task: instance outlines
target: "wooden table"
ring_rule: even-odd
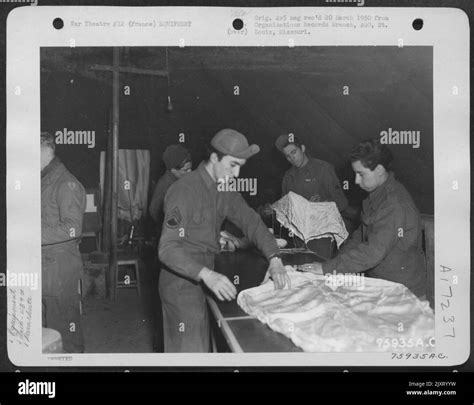
[[[215,321],[215,327],[216,340],[223,338],[229,350],[236,353],[249,352],[300,352],[301,350],[282,334],[275,332],[255,318],[246,314],[238,305],[236,301],[220,301],[214,297],[212,293],[208,291],[208,303]],[[267,261],[258,252],[251,250],[246,251],[226,252],[216,256],[215,265],[215,271],[225,275],[233,282],[239,292],[243,290],[257,286],[263,281],[268,265]],[[320,257],[310,251],[294,253],[282,253],[283,263],[293,265],[321,261]]]

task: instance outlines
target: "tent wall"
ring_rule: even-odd
[[[354,184],[348,154],[353,145],[365,138],[377,136],[384,130],[420,130],[421,143],[419,149],[408,145],[391,145],[395,158],[394,169],[398,178],[405,184],[422,212],[433,214],[433,110],[432,47],[319,47],[287,49],[253,48],[169,48],[170,87],[164,77],[121,74],[120,123],[120,149],[149,149],[151,158],[150,178],[155,181],[164,171],[161,155],[166,145],[177,142],[179,133],[183,133],[196,165],[205,155],[205,144],[216,131],[225,127],[234,128],[247,135],[250,141],[261,146],[259,157],[250,159],[241,172],[241,176],[258,177],[258,197],[244,195],[253,206],[278,197],[282,175],[289,165],[274,148],[274,140],[279,134],[293,133],[303,139],[312,155],[333,163],[341,180],[351,180],[349,196],[352,203],[359,203],[365,194]],[[99,152],[104,149],[111,105],[111,73],[92,71],[90,65],[111,63],[112,53],[110,48],[49,48],[42,50],[41,100],[42,128],[54,132],[65,128],[73,130],[95,130],[97,144],[91,149],[84,145],[57,145],[58,155],[87,188],[99,184]],[[165,69],[164,48],[124,49],[121,64],[149,69]],[[167,113],[166,104],[168,93],[172,99],[173,111]],[[126,94],[125,86],[130,86],[130,95]]]

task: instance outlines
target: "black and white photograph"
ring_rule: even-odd
[[[432,37],[435,24],[446,15],[434,10],[418,14],[405,9],[387,11],[373,8],[303,9],[209,9],[208,16],[194,8],[136,9],[59,10],[43,8],[35,36],[9,23],[24,48],[10,47],[8,138],[10,236],[8,357],[29,365],[82,366],[326,366],[459,365],[469,353],[469,237],[468,142],[469,138],[467,41],[452,42],[466,31],[466,19],[454,9],[447,12],[457,21]],[[33,13],[24,11],[22,22],[29,22]],[[216,24],[202,28],[214,16]]]
[[[41,193],[43,344],[48,352],[60,347],[67,353],[152,352],[373,352],[400,349],[425,352],[434,350],[433,241],[433,90],[432,47],[365,47],[254,48],[199,47],[41,48]]]

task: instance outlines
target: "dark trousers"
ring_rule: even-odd
[[[186,353],[210,352],[210,327],[209,316],[204,292],[201,286],[185,279],[172,275],[166,270],[162,268],[160,276],[160,284],[159,288],[162,305],[163,317],[164,351],[168,353],[175,353],[179,352]]]
[[[163,317],[162,308],[159,290],[159,277],[161,264],[156,256],[153,260],[152,269],[152,308],[153,330],[153,351],[160,353],[164,352],[163,333]]]
[[[84,345],[80,309],[80,297],[78,289],[79,282],[82,271],[82,260],[77,246],[74,242],[62,247],[47,247],[42,249],[42,323],[43,327],[50,328],[58,331],[61,335],[63,347],[64,351],[68,353],[80,353],[84,352]]]

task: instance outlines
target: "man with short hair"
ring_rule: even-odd
[[[169,187],[176,181],[185,175],[191,172],[192,166],[191,154],[185,147],[179,144],[168,145],[163,154],[163,160],[167,171],[161,176],[156,185],[154,190],[149,209],[149,213],[157,225],[160,232],[163,220],[163,206],[166,193]]]
[[[354,148],[350,156],[353,169],[356,175],[356,184],[369,193],[368,198],[363,201],[363,212],[361,224],[336,257],[323,263],[313,263],[305,268],[316,273],[363,273],[368,276],[379,278],[403,284],[419,297],[424,298],[425,292],[425,264],[422,246],[422,228],[420,214],[412,198],[404,186],[396,180],[391,170],[392,154],[386,145],[380,143],[380,139],[373,139],[361,143]]]
[[[282,197],[291,191],[298,194],[312,202],[335,202],[338,209],[344,217],[348,216],[350,218],[344,218],[345,226],[350,228],[351,224],[351,220],[358,216],[356,210],[348,205],[347,199],[341,187],[333,166],[328,162],[307,156],[305,145],[293,134],[279,136],[275,143],[276,148],[281,152],[292,166],[285,174],[282,181]],[[307,244],[309,249],[317,253],[320,257],[329,258],[334,256],[336,248],[333,239],[325,236],[324,238],[314,239]],[[263,214],[266,216],[274,215],[269,204],[264,207]],[[297,246],[303,246],[304,242],[298,239],[293,238]]]
[[[233,300],[236,295],[236,288],[227,277],[214,271],[214,257],[219,251],[219,231],[224,220],[228,219],[241,229],[247,238],[262,251],[269,262],[267,275],[273,279],[276,289],[291,285],[279,255],[279,250],[275,240],[255,211],[250,208],[239,192],[219,191],[217,186],[218,182],[229,181],[239,176],[240,167],[252,156],[260,151],[257,145],[249,145],[245,136],[232,129],[220,130],[212,139],[208,160],[201,163],[197,170],[179,180],[171,186],[165,198],[165,218],[159,248],[160,261],[165,265],[161,272],[159,286],[163,309],[165,344],[165,352],[208,352],[210,348],[209,320],[204,291],[200,283],[208,287],[219,300]]]
[[[164,216],[163,207],[166,193],[171,185],[179,179],[191,172],[192,166],[191,154],[187,148],[180,144],[173,144],[166,147],[162,157],[165,165],[166,171],[160,178],[155,187],[149,208],[149,212],[155,223],[156,227],[156,240],[159,240],[162,230]],[[163,327],[161,303],[158,290],[160,269],[161,265],[155,257],[158,263],[153,265],[154,270],[152,274],[153,288],[153,304],[155,311],[153,311],[153,342],[152,344],[154,352],[163,352]],[[155,250],[158,245],[154,245]]]
[[[296,137],[290,134],[278,137],[275,144],[277,148],[285,157],[292,166],[284,175],[282,183],[282,194],[283,196],[292,191],[302,196],[312,202],[332,201],[336,203],[337,207],[341,213],[345,211],[348,206],[348,202],[346,197],[343,192],[333,166],[327,162],[307,156],[305,145]]]
[[[84,345],[81,324],[79,284],[83,266],[78,244],[82,231],[82,221],[86,206],[86,194],[83,186],[66,168],[55,154],[55,147],[54,138],[50,133],[41,132],[41,221],[42,243],[42,321],[43,327],[54,329],[60,332],[64,351],[71,353],[79,353],[84,351]]]

